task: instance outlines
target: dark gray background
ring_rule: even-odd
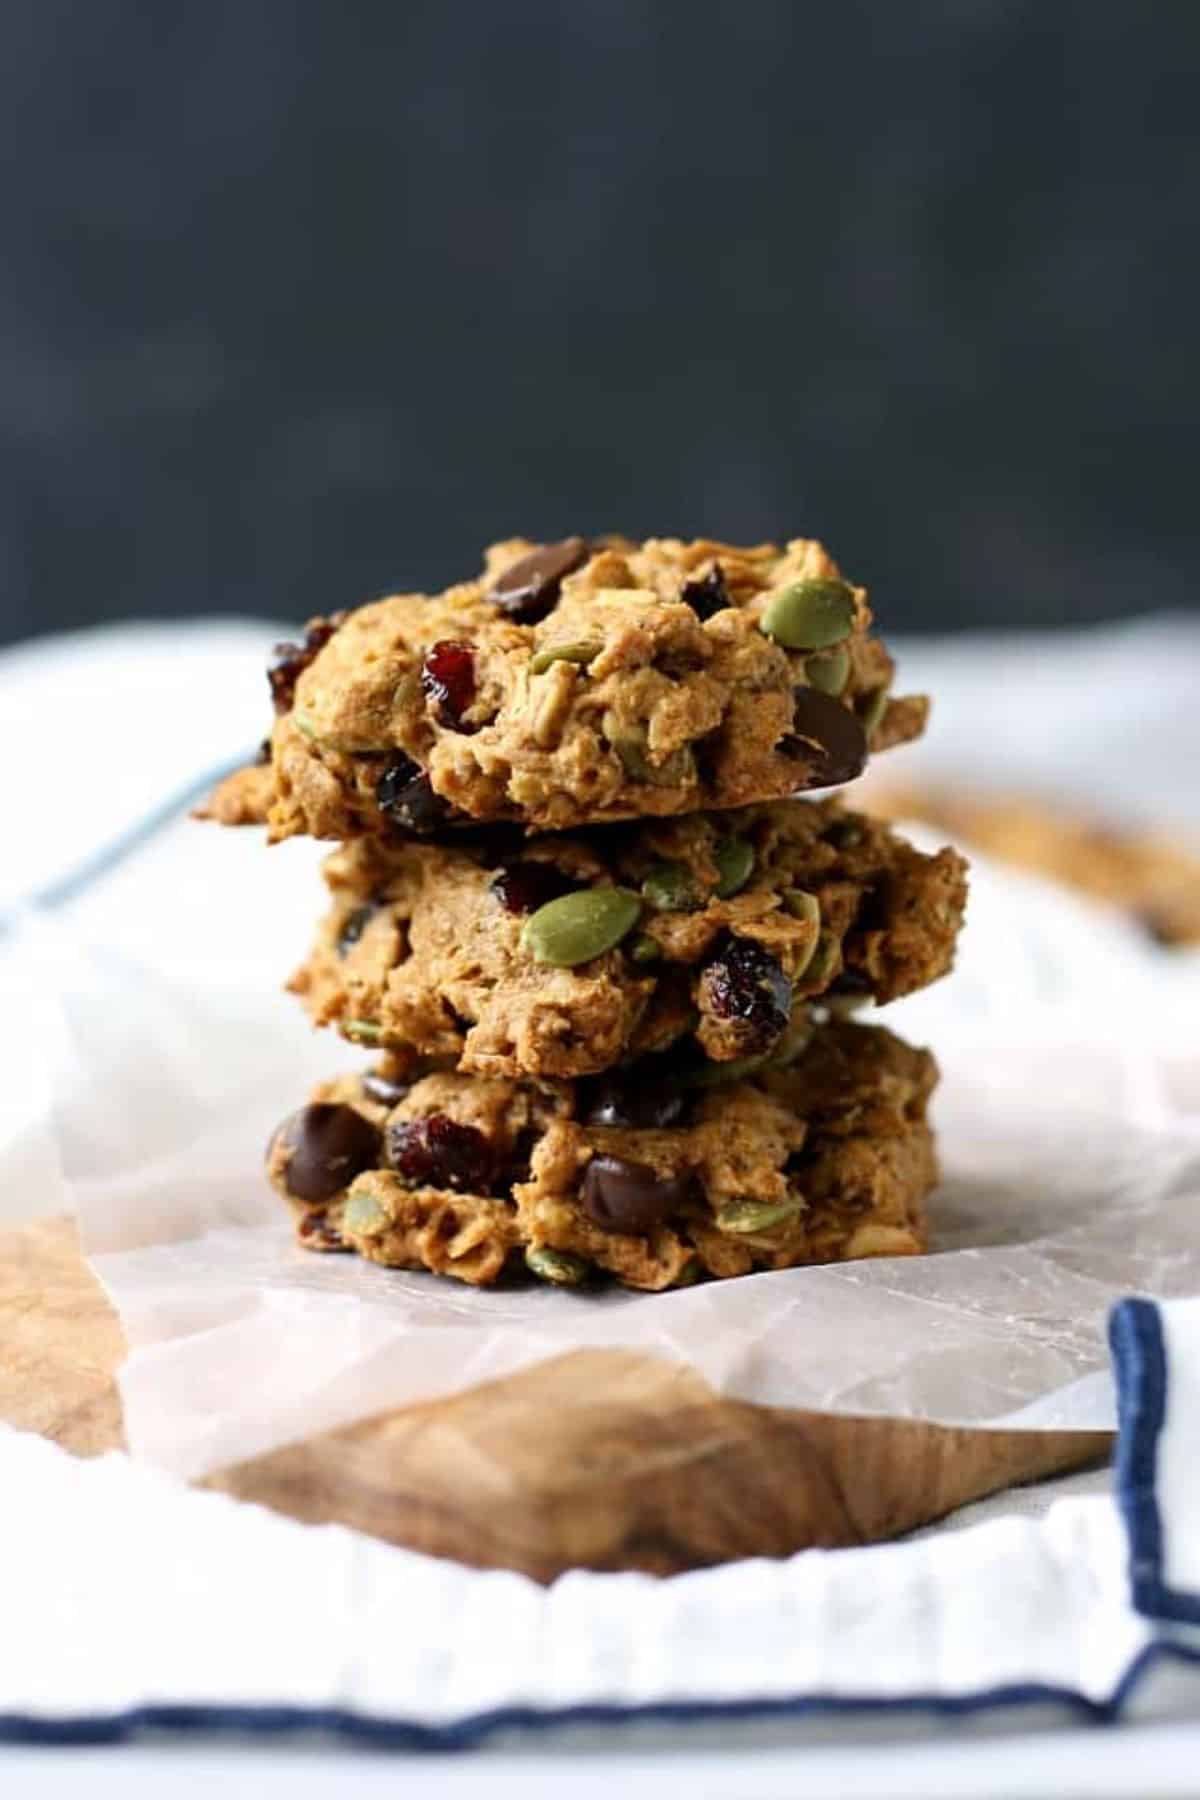
[[[470,573],[490,536],[612,529],[726,536],[820,535],[873,594],[885,624],[915,628],[1079,620],[1195,604],[1200,5],[1193,0],[879,0],[810,5],[791,0],[485,0],[464,4],[7,0],[0,12],[3,261],[0,276],[0,635],[10,638],[111,617],[240,610],[291,618]]]

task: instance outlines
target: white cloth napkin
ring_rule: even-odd
[[[624,1721],[914,1716],[917,1721],[980,1711],[1027,1720],[1034,1709],[1061,1708],[1099,1718],[1187,1711],[1200,1704],[1200,1524],[1193,1501],[1200,1470],[1200,1302],[1130,1302],[1116,1310],[1113,1337],[1122,1420],[1115,1495],[1058,1501],[1042,1520],[1005,1520],[909,1544],[732,1565],[672,1579],[572,1573],[546,1591],[518,1575],[474,1572],[377,1543],[337,1527],[302,1527],[215,1495],[199,1494],[115,1455],[81,1466],[49,1444],[0,1429],[0,1490],[6,1497],[0,1575],[8,1627],[0,1637],[0,1737],[53,1740],[114,1736],[150,1724],[266,1730],[321,1725],[372,1741],[427,1747],[460,1747],[511,1729]]]

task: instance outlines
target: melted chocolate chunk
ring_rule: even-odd
[[[413,760],[401,752],[396,752],[389,761],[376,785],[376,799],[380,810],[389,821],[403,830],[418,835],[428,835],[446,821],[450,814],[450,807],[434,791],[429,777]]]
[[[862,724],[853,713],[836,699],[813,687],[800,687],[795,690],[792,734],[781,741],[779,748],[783,754],[809,761],[810,769],[800,787],[817,788],[839,785],[855,778],[862,772],[867,760],[867,740]]]
[[[588,560],[590,549],[585,538],[573,536],[556,543],[540,546],[507,569],[490,590],[488,598],[517,623],[535,624],[547,615],[557,601],[562,581]]]
[[[691,1171],[677,1177],[662,1177],[649,1165],[612,1156],[593,1157],[586,1170],[581,1193],[582,1208],[593,1223],[608,1231],[638,1234],[644,1234],[658,1225],[687,1202],[701,1197],[698,1180]]]
[[[702,579],[688,581],[681,590],[679,598],[693,610],[702,621],[734,604],[726,588],[720,565],[715,563],[713,567]]]
[[[349,1105],[322,1102],[308,1105],[284,1121],[272,1138],[267,1155],[278,1146],[285,1154],[283,1181],[288,1196],[305,1202],[327,1202],[343,1190],[360,1172],[379,1163],[380,1135],[376,1127]]]

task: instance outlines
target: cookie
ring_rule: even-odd
[[[879,788],[878,803],[887,816],[925,819],[999,860],[1053,879],[1120,909],[1157,942],[1167,947],[1200,943],[1200,845],[1189,845],[1156,832],[1130,830],[1085,817],[1032,796],[1008,796],[949,789],[888,786]]]
[[[467,834],[455,845],[357,839],[327,858],[324,875],[335,899],[312,952],[290,983],[317,1025],[334,1024],[346,1037],[487,1076],[578,1078],[677,1041],[717,1063],[769,1055],[785,1035],[795,1006],[821,998],[884,1003],[936,981],[951,965],[966,898],[965,863],[952,849],[926,856],[879,824],[830,800],[779,802],[729,813],[594,828],[575,835],[524,840],[518,832]]]
[[[879,1028],[832,1020],[817,1030],[788,1063],[722,1084],[692,1086],[670,1056],[648,1059],[621,1074],[587,1082],[530,1082],[437,1071],[408,1082],[400,1065],[389,1061],[364,1076],[346,1075],[319,1086],[308,1105],[281,1125],[268,1148],[268,1178],[295,1211],[299,1243],[317,1251],[349,1250],[388,1267],[427,1269],[478,1286],[516,1275],[577,1288],[604,1274],[633,1289],[655,1290],[811,1263],[917,1253],[926,1248],[925,1200],[938,1175],[926,1108],[938,1073],[931,1056]]]
[[[512,539],[489,549],[483,574],[435,596],[398,595],[310,625],[304,644],[281,646],[270,676],[278,716],[270,743],[274,786],[266,814],[273,840],[300,834],[342,840],[362,834],[431,834],[464,820],[512,820],[533,831],[561,831],[604,821],[734,807],[846,783],[861,772],[868,754],[919,735],[928,709],[922,698],[891,699],[893,664],[871,627],[865,591],[844,581],[824,548],[811,540],[741,549],[706,540],[588,541],[573,537],[553,546]],[[263,784],[242,779],[213,796],[211,817],[246,823]]]

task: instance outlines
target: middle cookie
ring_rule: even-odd
[[[578,1078],[690,1037],[696,1053],[720,1063],[770,1056],[798,1012],[819,999],[888,1001],[928,985],[950,969],[966,898],[965,862],[952,849],[924,855],[883,825],[830,800],[778,802],[730,812],[613,826],[533,840],[491,831],[452,844],[351,842],[326,859],[323,872],[335,899],[311,954],[289,983],[318,1025],[333,1024],[349,1039],[486,1076]]]

